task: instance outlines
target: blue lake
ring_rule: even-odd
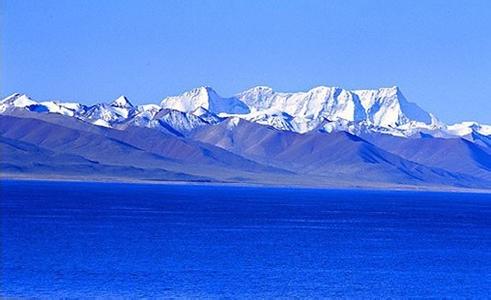
[[[202,186],[1,181],[1,297],[129,297],[270,298],[277,297],[406,298],[434,296],[438,298],[483,298],[491,296],[491,194],[288,189]]]

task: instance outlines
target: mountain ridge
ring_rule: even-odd
[[[328,119],[330,122],[328,131],[347,131],[356,135],[364,131],[369,131],[397,136],[410,137],[423,134],[439,137],[465,137],[472,141],[472,133],[491,136],[491,126],[468,121],[449,125],[442,122],[434,115],[425,111],[416,104],[407,100],[397,86],[387,88],[373,89],[348,90],[337,87],[319,86],[304,92],[277,92],[266,86],[259,86],[248,89],[231,97],[221,97],[213,88],[205,86],[194,89],[177,96],[165,97],[159,104],[133,105],[127,97],[121,96],[108,104],[102,103],[89,106],[83,104],[51,101],[38,102],[23,94],[14,94],[3,99],[0,103],[0,113],[5,113],[13,109],[28,109],[33,111],[58,113],[73,116],[100,126],[113,127],[119,123],[129,122],[142,127],[159,127],[157,113],[164,109],[172,110],[187,114],[171,122],[182,129],[191,130],[200,125],[189,125],[191,117],[196,116],[205,119],[205,123],[215,123],[227,117],[237,117],[265,125],[269,125],[281,130],[286,130],[304,133],[315,130]],[[184,125],[178,123],[189,123]]]
[[[491,189],[491,126],[474,122],[466,122],[448,125],[405,98],[398,86],[371,90],[347,90],[337,87],[320,86],[303,92],[291,93],[277,92],[267,86],[258,86],[231,97],[222,97],[210,87],[201,87],[177,96],[166,97],[158,104],[133,105],[127,97],[121,96],[110,102],[91,105],[57,101],[36,101],[23,94],[14,94],[0,101],[0,134],[3,154],[1,174],[29,174],[46,176],[51,173],[57,176],[90,176],[91,169],[113,178],[153,179],[177,180],[181,178],[201,181],[271,184],[287,184],[305,186],[427,186]]]

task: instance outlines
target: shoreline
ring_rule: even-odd
[[[190,181],[168,180],[152,180],[125,178],[96,178],[92,177],[88,178],[78,177],[49,177],[15,176],[0,174],[0,182],[7,181],[21,181],[56,182],[91,183],[123,184],[144,185],[181,185],[204,186],[229,187],[262,188],[285,189],[331,190],[348,190],[400,192],[425,192],[446,193],[491,194],[491,189],[481,189],[439,186],[424,186],[402,185],[392,185],[388,184],[387,186],[379,185],[369,186],[371,185],[334,185],[330,186],[326,185],[305,185],[264,183],[242,182],[210,181]]]

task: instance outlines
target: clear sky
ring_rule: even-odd
[[[406,97],[447,122],[470,120],[491,123],[491,1],[308,1],[248,1],[215,0],[211,1],[89,0],[79,1],[45,0],[41,1],[1,0],[1,68],[0,95],[5,96],[14,92],[26,93],[37,100],[58,99],[91,103],[109,101],[124,93],[134,103],[156,103],[166,96],[175,95],[198,86],[210,85],[225,97],[256,85],[267,85],[278,91],[295,91],[306,90],[319,85],[338,86],[351,89],[370,88],[398,85]]]

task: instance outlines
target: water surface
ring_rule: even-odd
[[[348,298],[411,297],[483,298],[491,295],[491,195],[449,193],[284,189],[206,186],[1,181],[1,296],[40,297],[199,297],[203,298],[310,297],[344,297]]]

